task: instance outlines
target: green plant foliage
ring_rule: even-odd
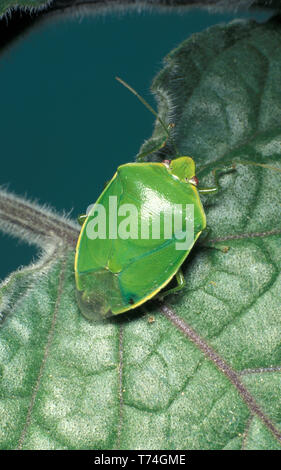
[[[0,446],[4,449],[124,449],[281,449],[281,415],[280,392],[281,381],[280,314],[281,288],[281,220],[280,215],[281,175],[278,171],[237,163],[235,168],[220,175],[221,190],[217,195],[205,196],[204,201],[212,244],[207,239],[198,244],[183,266],[187,283],[183,293],[165,298],[167,304],[149,302],[142,309],[101,324],[89,323],[81,315],[76,304],[72,249],[69,244],[49,243],[48,251],[38,264],[13,274],[0,288],[0,309],[3,315],[0,342]],[[175,123],[174,138],[180,152],[194,156],[201,186],[212,184],[212,169],[228,162],[251,161],[281,168],[281,108],[280,104],[281,48],[280,24],[274,19],[264,25],[240,22],[214,27],[201,34],[194,35],[169,54],[164,69],[154,81],[153,88],[158,97],[162,120]],[[152,156],[154,160],[172,155],[170,143]],[[141,149],[146,149],[162,136],[157,123],[154,136]]]

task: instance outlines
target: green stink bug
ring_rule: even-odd
[[[195,184],[195,168],[194,161],[188,157],[181,157],[169,163],[136,163],[121,165],[112,179],[98,199],[96,204],[103,205],[109,212],[109,202],[114,200],[117,208],[122,204],[134,204],[139,209],[136,222],[139,226],[144,218],[150,218],[151,223],[163,213],[172,210],[174,204],[193,204],[195,217],[194,240],[185,250],[176,250],[176,238],[165,239],[163,230],[159,231],[159,238],[155,239],[147,238],[122,238],[119,230],[115,238],[90,239],[89,232],[90,225],[94,220],[93,216],[95,205],[89,214],[82,228],[77,247],[75,267],[77,290],[82,293],[82,301],[84,308],[88,303],[87,311],[98,311],[104,316],[111,312],[117,315],[140,305],[160,291],[172,278],[176,274],[192,247],[194,243],[206,226],[205,214]],[[120,221],[118,227],[122,222],[122,216],[119,216]]]
[[[187,156],[179,156],[173,160],[165,160],[161,163],[130,163],[119,166],[117,171],[87,215],[80,218],[80,223],[83,224],[76,248],[75,267],[76,286],[80,308],[86,318],[93,319],[97,316],[105,317],[126,312],[139,306],[157,294],[163,296],[181,289],[184,284],[184,278],[181,272],[181,266],[198,238],[206,227],[206,216],[198,194],[217,191],[216,170],[213,171],[216,183],[213,188],[197,189],[198,181],[195,174],[195,164],[192,158]],[[135,90],[119,79],[126,87],[136,95],[149,110],[154,113],[169,137],[169,130],[155,112]],[[175,276],[178,286],[163,292],[164,288]],[[191,208],[191,213],[186,210]]]

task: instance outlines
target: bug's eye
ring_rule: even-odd
[[[170,167],[171,160],[165,159],[167,160],[163,160],[162,162],[167,168],[171,168]]]
[[[193,186],[197,186],[199,182],[197,177],[195,176],[194,175],[191,179],[187,180],[189,183],[195,185]]]

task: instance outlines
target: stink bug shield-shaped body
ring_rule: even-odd
[[[169,163],[132,163],[121,165],[93,207],[83,225],[78,242],[76,251],[75,270],[79,304],[83,314],[91,320],[98,314],[103,317],[119,314],[137,307],[156,295],[173,278],[188,255],[193,245],[206,226],[206,219],[196,186],[195,167],[194,161],[189,157],[179,157]],[[165,214],[172,214],[175,207],[188,207],[193,208],[193,232],[184,248],[178,248],[179,238],[175,231],[167,238],[165,223],[160,223],[158,232],[155,238],[144,238],[141,231],[143,226],[149,227],[150,236],[153,229],[161,220],[165,222]],[[104,238],[91,238],[91,226],[96,215],[97,203],[103,207],[106,215],[106,234]],[[135,207],[136,211],[132,219],[134,238],[125,238],[119,232],[125,213],[118,214],[121,207]],[[109,236],[109,222],[110,203],[114,199],[117,211],[117,229],[113,237]],[[188,230],[185,210],[181,211],[181,234]]]

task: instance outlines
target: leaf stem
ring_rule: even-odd
[[[41,207],[37,204],[9,193],[6,190],[0,189],[0,230],[21,238],[29,243],[44,247],[47,243],[62,242],[74,249],[75,247],[79,233],[79,226],[65,217],[59,215],[45,207]]]

